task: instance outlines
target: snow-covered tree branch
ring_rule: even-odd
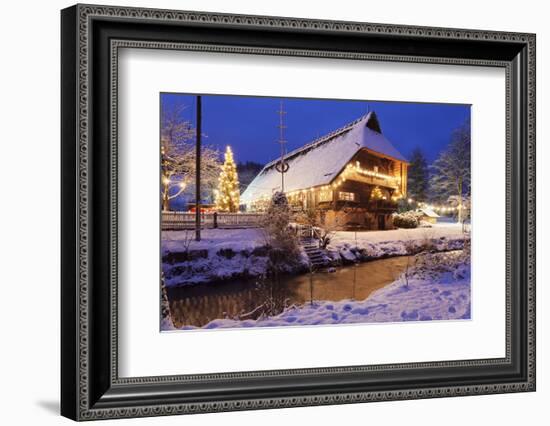
[[[437,201],[447,202],[450,197],[455,197],[458,213],[458,218],[459,222],[463,222],[465,215],[463,209],[466,200],[470,194],[470,182],[471,178],[470,174],[471,152],[470,123],[467,121],[453,132],[450,143],[431,166],[432,175],[430,181],[430,187],[433,199]]]
[[[196,150],[195,143],[196,131],[189,120],[185,120],[184,113],[186,106],[181,104],[163,105],[161,120],[161,181],[162,207],[164,211],[170,210],[170,201],[185,192],[194,193],[194,185],[196,169]],[[201,153],[201,180],[203,191],[201,199],[205,194],[209,195],[216,184],[219,171],[219,156],[217,150],[203,146]]]

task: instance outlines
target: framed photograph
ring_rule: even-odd
[[[531,391],[535,391],[535,35],[527,34],[87,5],[78,5],[62,10],[62,289],[62,415],[75,420],[85,420]]]

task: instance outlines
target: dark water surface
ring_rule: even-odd
[[[374,291],[387,285],[396,280],[404,270],[407,264],[407,256],[402,256],[335,268],[336,272],[331,273],[325,272],[281,277],[276,283],[272,281],[260,283],[256,280],[243,280],[203,284],[167,289],[172,316],[177,328],[185,325],[202,326],[215,319],[226,318],[256,318],[261,312],[261,307],[268,301],[275,301],[276,309],[282,310],[283,305],[302,304],[317,300],[339,301],[345,299],[364,300]]]

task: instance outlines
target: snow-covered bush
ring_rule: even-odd
[[[420,218],[422,214],[411,210],[401,213],[394,213],[392,216],[394,226],[401,228],[416,228],[419,226]]]
[[[440,253],[427,251],[420,253],[416,256],[415,274],[423,278],[433,278],[448,272],[455,273],[463,271],[464,267],[470,268],[469,267],[471,260],[469,255],[469,251],[466,250],[454,251]]]
[[[297,237],[290,225],[292,217],[287,198],[284,193],[276,192],[273,196],[263,221],[263,227],[268,245],[270,249],[268,255],[270,262],[270,267],[275,272],[283,271],[289,265],[295,264],[299,258],[299,247]]]
[[[275,206],[279,206],[286,207],[287,211],[288,209],[288,200],[286,196],[283,192],[275,192],[272,197],[270,205],[270,208],[275,205]]]
[[[398,200],[397,205],[397,209],[398,213],[404,213],[413,209],[416,208],[417,203],[415,202],[409,202],[409,199],[405,198],[402,198]]]

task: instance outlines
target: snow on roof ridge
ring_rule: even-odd
[[[368,121],[373,113],[373,111],[367,113],[337,129],[322,136],[317,138],[310,142],[285,154],[284,159],[286,160],[291,158],[306,150],[315,148],[319,145],[332,139],[335,137],[340,135],[347,131],[351,130],[357,124],[364,120]],[[265,165],[263,171],[264,171],[275,165],[281,159],[274,159]]]

